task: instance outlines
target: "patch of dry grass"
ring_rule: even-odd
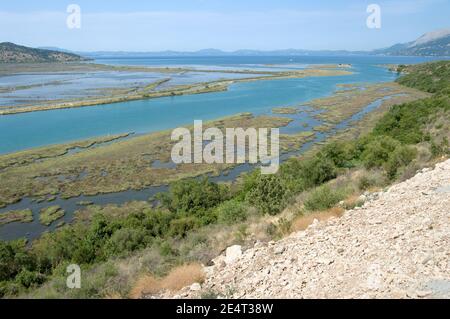
[[[291,227],[291,231],[294,232],[303,231],[317,219],[319,221],[324,221],[334,217],[341,217],[345,210],[340,207],[333,207],[325,211],[316,212],[304,215],[299,216],[292,221]]]
[[[187,264],[173,268],[164,278],[157,278],[151,275],[144,275],[138,279],[130,291],[129,296],[134,299],[138,299],[145,295],[153,295],[165,290],[168,290],[174,292],[179,290],[194,283],[201,283],[204,281],[205,277],[202,266],[196,263]]]

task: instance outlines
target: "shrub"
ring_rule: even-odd
[[[312,191],[305,201],[305,208],[312,211],[323,210],[331,208],[345,197],[345,193],[340,190],[332,190],[329,186],[325,185],[317,188]]]
[[[148,244],[148,238],[146,238],[146,233],[145,229],[141,228],[123,228],[118,230],[110,237],[105,246],[105,253],[109,256],[119,255],[126,252],[131,252],[144,247]]]
[[[390,137],[386,136],[377,136],[371,140],[364,146],[364,150],[361,155],[362,161],[366,168],[381,167],[387,162],[391,153],[400,145],[399,142]]]
[[[364,175],[358,179],[358,189],[363,191],[368,189],[371,187],[375,186],[377,183],[376,179],[370,176]]]
[[[37,272],[24,269],[16,276],[16,281],[21,285],[26,288],[33,286],[42,284],[45,280],[45,276]]]
[[[373,135],[383,135],[392,137],[403,143],[409,144],[413,144],[428,140],[427,134],[424,133],[423,129],[426,123],[430,121],[430,116],[434,114],[439,110],[450,110],[450,99],[446,96],[434,96],[432,97],[411,102],[393,106],[391,110],[383,116],[376,125],[373,131]]]
[[[442,143],[437,144],[433,141],[432,143],[431,141],[431,152],[433,157],[436,157],[448,154],[450,154],[449,142],[447,138],[448,137],[444,137],[441,142]]]
[[[388,160],[384,166],[387,173],[387,176],[391,179],[395,178],[397,174],[399,168],[404,167],[410,163],[416,156],[417,152],[415,148],[407,146],[398,146],[389,156]]]
[[[193,216],[187,216],[189,217],[184,217],[172,220],[170,226],[169,232],[170,236],[181,238],[186,236],[188,232],[198,227],[200,223],[199,224],[199,220],[195,217]]]
[[[25,245],[26,245],[25,241],[21,240],[16,241],[8,242],[0,241],[0,281],[5,281],[15,277],[19,273],[24,269],[27,270],[35,270],[36,262],[33,255],[27,253]]]
[[[257,180],[255,185],[248,193],[246,197],[247,201],[251,204],[255,206],[261,213],[274,215],[280,212],[284,207],[286,203],[287,193],[286,195],[287,190],[284,184],[279,176],[274,174],[275,175],[260,175]]]
[[[324,154],[320,153],[314,158],[309,160],[304,161],[301,173],[305,186],[309,188],[310,187],[316,186],[321,184],[336,177],[337,175],[336,168],[334,162],[330,159],[326,158]]]
[[[15,283],[17,282],[7,281],[1,281],[0,284],[0,298],[2,298],[6,296],[12,296],[16,295],[20,292],[21,288],[20,284]]]
[[[169,193],[162,196],[161,200],[163,205],[173,212],[182,213],[187,213],[198,216],[203,216],[210,208],[214,207],[227,198],[227,192],[216,183],[210,182],[205,178],[200,180],[192,179],[178,181],[170,185]]]
[[[242,180],[238,180],[239,184],[239,190],[234,198],[239,201],[244,201],[248,193],[257,185],[259,177],[260,177],[260,170],[253,170],[253,171],[243,175],[243,179]],[[286,165],[281,165],[281,169],[282,168]]]
[[[239,222],[245,221],[247,217],[247,211],[248,207],[242,202],[235,200],[230,200],[223,203],[216,208],[214,212],[217,216],[218,222],[223,223],[230,225]]]
[[[336,167],[345,168],[349,168],[354,166],[353,161],[356,156],[356,151],[355,144],[351,142],[332,142],[332,143],[325,145],[322,151],[325,158],[332,161]]]
[[[167,236],[170,226],[171,221],[175,218],[175,214],[169,212],[163,211],[151,211],[146,214],[144,219],[141,222],[147,231],[150,236],[157,237],[162,237]]]

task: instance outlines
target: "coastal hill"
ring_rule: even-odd
[[[23,46],[8,42],[0,43],[0,63],[30,63],[53,62],[73,62],[82,61],[86,60],[86,59],[76,54],[51,50],[39,49]]]
[[[431,32],[425,34],[420,37],[416,40],[407,43],[397,44],[388,48],[374,51],[375,54],[380,54],[398,56],[450,56],[450,29],[442,29]]]

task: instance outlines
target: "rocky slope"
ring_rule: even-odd
[[[393,186],[384,192],[372,194],[362,207],[346,212],[343,217],[331,219],[325,222],[314,222],[307,230],[296,233],[278,242],[256,243],[254,247],[242,252],[239,246],[230,247],[225,254],[215,258],[213,266],[205,267],[207,278],[203,285],[194,284],[173,295],[167,294],[161,297],[189,298],[216,294],[220,296],[234,298],[429,298],[450,298],[450,159],[436,165],[434,169],[424,169],[411,179]]]

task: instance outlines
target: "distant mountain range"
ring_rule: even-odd
[[[108,51],[84,52],[77,52],[78,54],[92,58],[112,58],[135,57],[180,57],[187,56],[185,57],[206,56],[306,56],[310,55],[319,56],[327,56],[334,55],[338,56],[345,55],[354,55],[367,54],[367,52],[359,51],[349,51],[341,50],[337,51],[329,50],[317,51],[296,49],[276,50],[270,51],[250,50],[224,51],[216,49],[203,49],[203,50],[187,52],[179,51],[169,51],[147,52]]]
[[[254,50],[241,50],[229,52],[216,49],[207,49],[191,52],[170,51],[150,52],[103,51],[91,52],[77,52],[78,54],[93,58],[104,58],[109,57],[113,58],[130,57],[157,57],[196,56],[306,56],[310,55],[317,56],[340,56],[363,55],[377,55],[400,56],[450,56],[450,29],[443,29],[424,34],[416,40],[408,43],[397,44],[387,48],[370,51],[327,50],[311,50],[293,49],[266,51]]]
[[[52,50],[48,50],[32,48],[24,46],[18,45],[8,42],[0,43],[0,63],[30,63],[53,62],[67,62],[82,61],[87,59],[85,58],[73,53],[64,52]]]
[[[396,44],[390,47],[371,51],[324,50],[312,50],[292,49],[268,51],[252,50],[241,50],[230,52],[214,49],[205,49],[193,52],[168,51],[152,52],[103,51],[91,52],[73,52],[64,49],[53,47],[42,47],[36,49],[18,45],[8,42],[0,43],[0,63],[37,62],[69,62],[100,58],[151,57],[169,57],[192,56],[306,56],[310,55],[315,56],[340,56],[363,55],[406,56],[450,56],[450,29],[442,29],[426,33],[414,41],[404,43]]]

